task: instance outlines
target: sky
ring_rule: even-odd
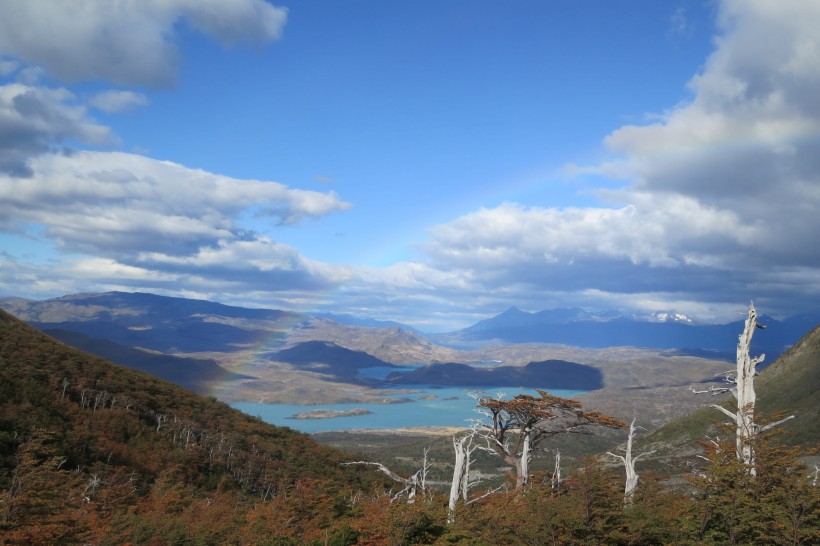
[[[348,1],[182,0],[4,0],[0,27],[0,295],[43,299],[81,292],[136,291],[205,299],[243,306],[344,314],[402,322],[428,332],[458,329],[516,306],[528,312],[568,306],[637,314],[674,310],[703,322],[735,320],[752,299],[760,313],[781,317],[819,310],[820,294],[820,2],[813,0],[536,0]]]

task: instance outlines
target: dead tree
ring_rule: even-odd
[[[559,450],[555,450],[555,458],[554,469],[550,481],[550,488],[554,491],[560,488],[562,483],[561,466],[561,454]]]
[[[404,485],[403,489],[396,493],[391,495],[390,499],[391,503],[406,495],[408,504],[414,504],[417,494],[426,492],[427,488],[426,479],[429,468],[429,464],[427,458],[428,450],[425,449],[422,468],[407,479],[397,474],[381,463],[366,461],[344,462],[341,466],[356,465],[369,465],[374,466],[381,472],[400,484]]]
[[[633,441],[636,432],[635,421],[634,417],[629,428],[629,432],[626,447],[622,449],[625,455],[619,455],[609,452],[606,454],[620,460],[623,464],[625,468],[626,476],[624,494],[624,505],[632,505],[634,492],[639,480],[639,476],[635,470],[635,465],[640,458],[654,453],[654,451],[644,452],[633,457],[632,453]]]
[[[520,394],[509,400],[503,400],[503,395],[493,398],[481,397],[478,401],[478,410],[488,421],[478,420],[475,427],[487,440],[493,451],[506,463],[514,468],[516,476],[516,490],[520,490],[527,485],[529,477],[529,464],[533,451],[541,442],[558,434],[566,433],[579,434],[593,434],[593,428],[601,427],[612,428],[625,428],[625,424],[609,416],[596,412],[586,412],[580,409],[581,404],[573,400],[554,396],[543,390],[537,390],[539,397],[524,394]]]
[[[703,393],[707,392],[714,395],[730,392],[734,395],[737,403],[735,413],[717,404],[712,406],[720,411],[733,420],[736,427],[736,453],[738,461],[747,466],[751,475],[756,475],[753,442],[757,435],[770,429],[794,417],[794,414],[764,426],[757,425],[754,420],[756,397],[754,386],[754,378],[757,374],[756,368],[765,358],[764,354],[751,358],[749,350],[753,336],[756,329],[766,328],[756,321],[757,314],[754,305],[750,303],[743,331],[739,336],[739,340],[736,352],[736,370],[726,372],[724,381],[728,385],[720,387],[713,387],[704,391],[691,390],[696,393]]]
[[[455,523],[456,506],[460,495],[464,504],[469,504],[484,497],[501,488],[486,492],[488,493],[472,500],[468,499],[470,489],[481,481],[480,478],[470,481],[470,467],[473,453],[478,449],[487,449],[473,442],[477,436],[476,429],[471,429],[468,433],[459,438],[453,437],[453,445],[455,453],[454,469],[448,504],[448,524]]]
[[[455,522],[455,515],[456,505],[464,483],[467,479],[466,472],[466,467],[467,451],[465,447],[467,440],[473,438],[470,434],[457,439],[454,435],[452,440],[455,454],[454,470],[449,497],[448,508],[448,523],[451,524]]]
[[[168,415],[167,414],[159,413],[155,413],[154,416],[155,420],[157,424],[156,432],[159,433],[162,426],[162,425],[166,423],[168,419]]]

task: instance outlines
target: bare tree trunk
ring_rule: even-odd
[[[464,445],[468,437],[466,436],[457,440],[453,437],[453,444],[455,452],[455,458],[454,469],[449,498],[448,509],[448,524],[455,523],[455,512],[459,494],[463,492],[466,496],[467,468],[467,454]]]
[[[472,446],[472,437],[470,437],[470,444],[464,447],[464,453],[465,457],[463,465],[463,479],[461,485],[461,493],[463,502],[467,503],[470,486],[470,470],[472,454],[476,448]]]
[[[522,450],[520,456],[520,463],[518,470],[516,488],[519,489],[527,485],[529,476],[529,464],[531,457],[531,431],[529,428],[525,428],[521,433],[525,436],[522,445]]]
[[[633,459],[632,454],[633,441],[635,429],[635,418],[633,418],[630,427],[628,437],[626,450],[624,458],[624,463],[626,475],[625,483],[624,500],[625,504],[631,504],[632,502],[634,491],[637,485],[639,477],[635,470],[636,459]]]
[[[382,464],[381,463],[366,461],[358,461],[341,463],[342,466],[353,465],[369,465],[377,467],[377,469],[395,481],[405,485],[404,489],[393,495],[390,500],[392,502],[406,494],[408,504],[413,504],[417,493],[420,488],[423,492],[426,487],[426,472],[427,468],[426,455],[425,450],[425,458],[424,467],[408,478],[403,478]]]
[[[754,416],[756,397],[754,386],[754,378],[757,373],[755,367],[764,360],[765,354],[752,358],[749,352],[750,345],[756,328],[764,329],[766,327],[756,322],[756,311],[754,305],[750,303],[743,331],[740,335],[736,353],[736,372],[727,372],[726,381],[734,386],[726,388],[712,388],[708,391],[693,391],[697,392],[710,392],[714,394],[730,392],[735,396],[737,403],[737,410],[733,412],[719,405],[712,405],[717,409],[733,420],[736,426],[736,454],[738,461],[747,466],[751,475],[756,475],[754,451],[753,442],[758,433],[768,430],[794,417],[793,415],[762,427],[755,423]]]
[[[737,428],[736,447],[739,460],[749,466],[751,474],[755,475],[752,440],[755,434],[754,412],[756,400],[756,395],[754,387],[754,377],[756,373],[756,365],[763,361],[765,354],[755,358],[750,358],[749,349],[756,326],[756,310],[751,303],[745,325],[744,330],[740,336],[737,348],[737,362],[736,393],[737,403],[736,422]]]
[[[624,505],[632,505],[634,493],[639,480],[639,476],[635,469],[636,462],[642,457],[655,452],[645,452],[633,457],[632,453],[633,441],[636,432],[635,421],[633,417],[629,430],[625,453],[623,456],[608,452],[606,454],[621,460],[625,468],[626,477],[625,481],[624,500]]]
[[[561,472],[561,456],[560,451],[556,450],[554,470],[552,476],[550,484],[552,490],[557,490],[560,486],[562,481]]]

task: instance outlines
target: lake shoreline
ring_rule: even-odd
[[[372,411],[362,408],[354,408],[347,410],[327,410],[323,409],[315,410],[293,414],[287,418],[296,420],[307,419],[324,419],[340,417],[347,417],[368,415],[373,413]]]

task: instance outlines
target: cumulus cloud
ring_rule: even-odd
[[[18,83],[0,86],[0,172],[17,176],[29,176],[33,174],[28,162],[32,156],[59,149],[62,142],[69,140],[95,145],[115,145],[118,141],[107,127],[98,124],[89,118],[85,107],[77,103],[76,98],[69,90],[59,88],[34,87]]]
[[[480,210],[433,229],[425,247],[431,266],[439,270],[470,272],[473,285],[492,290],[511,286],[548,300],[561,292],[561,301],[615,302],[634,307],[653,305],[664,300],[685,308],[716,313],[718,308],[753,297],[776,310],[807,310],[820,296],[820,249],[815,241],[820,229],[820,70],[820,4],[798,1],[728,0],[721,5],[717,45],[702,71],[690,80],[691,99],[659,115],[653,124],[623,126],[606,137],[605,144],[616,157],[604,164],[573,170],[623,180],[629,185],[618,191],[600,191],[604,206],[560,209],[510,204]]]
[[[47,236],[64,251],[84,253],[133,263],[134,256],[152,254],[190,257],[204,254],[202,249],[240,242],[258,240],[259,236],[240,225],[238,218],[250,208],[260,208],[258,214],[268,214],[271,224],[293,223],[343,210],[349,206],[335,194],[293,189],[276,182],[236,179],[141,156],[116,152],[105,153],[85,151],[67,155],[43,155],[32,161],[32,176],[22,182],[7,176],[0,176],[0,227],[10,231],[21,225],[43,225]]]
[[[49,74],[65,81],[103,79],[120,84],[158,87],[170,85],[175,79],[179,55],[173,40],[180,24],[184,22],[225,44],[244,42],[259,44],[280,37],[288,12],[263,0],[179,0],[114,2],[107,0],[86,0],[82,2],[55,2],[48,0],[7,0],[3,7],[3,16],[0,20],[0,51],[28,63],[44,66]]]
[[[298,222],[344,210],[349,206],[334,194],[293,189],[277,182],[236,179],[136,155],[116,152],[105,153],[84,151],[68,155],[42,155],[31,162],[33,176],[23,180],[0,174],[0,231],[28,233],[64,252],[44,265],[21,263],[12,255],[0,256],[0,291],[18,294],[22,285],[31,294],[56,295],[81,291],[120,290],[143,290],[176,294],[181,286],[202,296],[223,300],[251,293],[266,293],[269,301],[297,301],[310,292],[328,290],[352,278],[355,272],[350,268],[319,263],[306,258],[295,249],[275,241],[242,225],[242,217],[252,209],[275,225]]]
[[[183,275],[205,275],[224,282],[233,282],[245,289],[266,290],[317,290],[326,289],[354,278],[354,270],[343,266],[332,266],[311,260],[303,256],[294,248],[260,235],[245,239],[221,239],[213,245],[200,247],[195,254],[187,255],[174,255],[158,252],[140,252],[135,261],[147,268]]]
[[[820,146],[820,38],[815,30],[820,24],[820,4],[796,1],[776,2],[731,0],[723,3],[719,20],[724,32],[703,71],[689,82],[694,94],[692,101],[666,113],[661,122],[646,126],[625,126],[607,136],[606,145],[626,159],[600,168],[602,172],[616,173],[635,181],[635,190],[654,196],[673,194],[688,196],[706,206],[733,212],[743,224],[754,230],[754,245],[772,264],[820,266],[820,256],[812,241],[820,229]]]
[[[103,111],[109,113],[128,111],[137,106],[144,106],[148,104],[148,100],[145,95],[131,91],[111,90],[96,94],[89,102],[90,105]]]
[[[132,154],[70,150],[67,145],[119,145],[109,129],[95,122],[88,114],[88,106],[112,114],[149,104],[146,95],[130,90],[110,90],[99,93],[83,104],[66,88],[49,88],[42,84],[44,74],[63,81],[104,80],[125,86],[164,87],[174,82],[179,56],[175,43],[178,30],[186,25],[228,46],[239,43],[260,45],[280,37],[288,12],[263,0],[169,0],[140,2],[96,0],[74,3],[33,0],[12,0],[4,5],[0,28],[0,77],[14,76],[17,81],[0,87],[0,230],[37,237],[64,253],[46,265],[22,264],[10,253],[2,257],[0,286],[29,288],[36,293],[125,288],[170,291],[184,285],[200,294],[269,291],[294,294],[327,288],[350,278],[351,269],[319,263],[301,256],[296,249],[272,240],[242,222],[252,216],[255,226],[267,221],[270,226],[292,225],[349,208],[336,194],[293,189],[277,182],[236,179]]]

